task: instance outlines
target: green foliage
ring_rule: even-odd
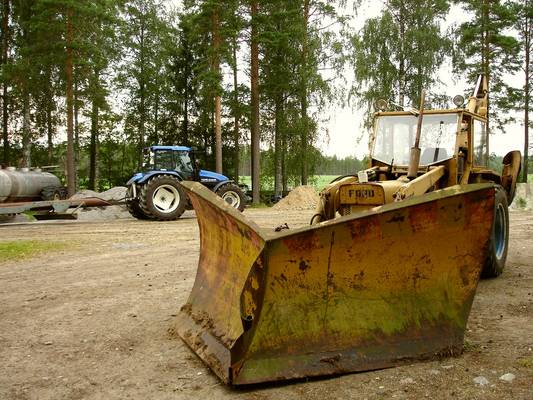
[[[460,25],[457,30],[456,44],[454,54],[454,65],[457,73],[465,73],[471,81],[475,81],[476,76],[481,73],[485,74],[489,81],[489,121],[495,123],[496,127],[501,130],[507,121],[505,117],[507,111],[511,109],[513,103],[508,96],[509,88],[503,77],[507,74],[516,72],[518,68],[518,53],[519,47],[517,39],[509,33],[509,29],[514,25],[516,16],[511,3],[498,0],[491,1],[481,0],[456,0],[466,11],[473,16],[470,20]]]
[[[367,20],[362,30],[357,34],[352,36],[353,53],[352,62],[355,72],[355,83],[351,91],[357,98],[358,105],[367,111],[367,125],[370,124],[370,116],[373,111],[373,105],[377,99],[388,99],[402,107],[412,103],[418,106],[418,100],[422,89],[431,87],[437,80],[435,73],[451,49],[451,41],[441,30],[440,24],[444,19],[449,8],[447,0],[401,0],[387,0],[381,16]]]
[[[1,35],[9,38],[9,59],[2,59],[1,83],[7,89],[9,158],[2,163],[19,166],[28,160],[33,165],[56,165],[63,179],[66,156],[65,129],[66,62],[66,14],[71,14],[75,110],[75,143],[78,184],[102,190],[117,185],[123,185],[138,167],[142,147],[155,144],[180,144],[196,147],[203,169],[214,169],[215,155],[214,98],[222,97],[223,172],[232,178],[250,173],[250,91],[249,87],[250,3],[238,0],[185,0],[175,9],[168,0],[11,0],[8,30]],[[369,113],[376,98],[389,98],[400,104],[417,103],[421,88],[429,88],[438,81],[434,73],[451,50],[449,36],[440,28],[448,10],[447,0],[386,0],[380,17],[367,20],[362,30],[355,35],[343,14],[346,1],[302,0],[293,1],[261,0],[256,22],[260,55],[261,186],[278,192],[307,181],[322,186],[320,175],[336,176],[354,173],[364,167],[363,162],[354,158],[323,157],[318,147],[326,109],[346,102],[343,76],[346,60],[351,60],[356,75],[352,93]],[[519,33],[531,3],[470,0],[460,2],[475,18],[460,27],[454,55],[457,71],[474,74],[481,59],[491,70],[492,107],[505,108],[507,103],[518,109],[526,108],[525,88],[515,87],[506,91],[497,80],[524,60],[525,38],[513,41],[507,33],[511,23]],[[489,60],[484,56],[479,44],[485,32],[490,32]],[[489,19],[483,17],[483,4],[490,4]],[[445,103],[447,98],[434,94],[433,103]],[[521,56],[513,59],[515,43],[522,49]]]

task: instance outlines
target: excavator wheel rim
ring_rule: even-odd
[[[171,185],[165,184],[156,188],[153,193],[152,197],[152,201],[154,206],[159,212],[164,213],[171,213],[177,209],[180,203],[180,195],[178,189]],[[167,201],[165,196],[172,196],[170,203]]]

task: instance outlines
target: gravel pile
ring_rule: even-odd
[[[133,218],[124,206],[113,205],[115,206],[101,207],[83,208],[77,211],[78,220],[91,221],[107,220]],[[82,190],[70,198],[76,200],[90,198],[98,198],[107,201],[123,201],[126,196],[127,188],[125,187],[115,187],[101,193],[90,190]]]
[[[129,219],[133,218],[127,210],[125,206],[109,206],[107,207],[96,207],[84,209],[81,209],[77,211],[78,218],[76,219],[83,221],[101,221],[106,220],[125,219]]]
[[[114,187],[106,191],[101,193],[90,190],[84,190],[80,191],[70,198],[74,200],[89,198],[98,198],[102,199],[106,201],[118,201],[123,200],[126,196],[127,188],[119,186],[120,187]]]
[[[277,210],[308,210],[315,209],[317,205],[319,200],[319,196],[315,190],[312,186],[299,186],[292,190],[288,195],[273,206],[272,209]]]

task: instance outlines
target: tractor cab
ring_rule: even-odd
[[[143,164],[142,168],[143,172],[160,171],[174,171],[178,173],[183,180],[197,180],[198,171],[195,165],[194,154],[191,148],[182,146],[153,146],[144,149],[143,154]]]

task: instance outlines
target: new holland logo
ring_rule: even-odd
[[[202,177],[201,182],[217,182],[217,179],[213,178],[203,178]]]

